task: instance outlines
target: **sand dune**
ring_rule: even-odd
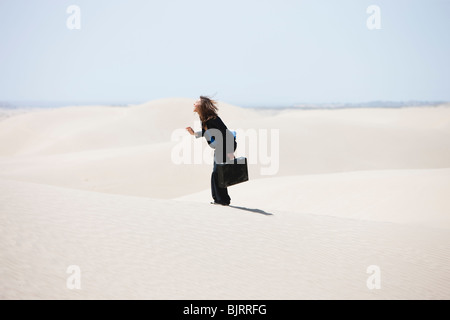
[[[361,221],[350,219],[274,210],[268,215],[249,210],[211,206],[207,204],[105,194],[1,179],[0,184],[1,231],[0,297],[4,299],[16,298],[47,299],[115,298],[122,299],[343,299],[446,299],[450,293],[449,280],[450,236],[447,230],[388,223]],[[70,264],[79,266],[81,273],[81,290],[70,290],[66,288],[67,268]],[[381,271],[381,290],[369,290],[365,283],[369,276],[366,272],[369,265],[378,265]]]
[[[261,179],[230,187],[229,192],[234,203],[262,207],[268,210],[284,210],[292,212],[332,216],[356,219],[390,222],[415,225],[422,225],[439,228],[450,229],[450,200],[447,196],[450,189],[450,169],[411,170],[356,171],[352,172],[312,175],[306,175]],[[209,189],[204,191],[181,197],[177,200],[202,202],[211,195]]]
[[[194,99],[180,99],[162,99],[140,105],[125,107],[95,106],[79,106],[58,108],[27,113],[12,117],[3,121],[0,127],[0,156],[21,155],[47,155],[101,149],[145,145],[169,141],[173,130],[191,125],[199,118],[192,112]],[[233,119],[258,115],[254,111],[242,109],[222,102],[220,106],[229,119]],[[11,141],[11,136],[15,137]]]
[[[230,129],[238,130],[238,155],[248,156],[250,181],[229,188],[233,207],[209,206],[212,151],[203,140],[185,136],[210,160],[199,164],[175,164],[171,154],[179,142],[171,140],[173,133],[188,126],[198,126],[198,118],[192,111],[193,99],[177,98],[159,100],[128,107],[90,106],[42,110],[10,115],[0,123],[0,298],[39,298],[254,299],[350,298],[385,299],[448,299],[450,295],[450,242],[448,230],[450,226],[450,106],[385,109],[298,110],[260,111],[241,108],[220,102],[220,114]],[[269,163],[262,163],[264,154],[252,152],[247,133],[279,129],[279,158],[272,143],[268,155],[279,170],[273,175],[261,174]],[[82,290],[69,290],[65,285],[68,265],[79,265],[82,272]],[[382,272],[382,290],[369,290],[366,284],[369,265],[378,265]]]
[[[164,99],[128,108],[108,107],[70,107],[15,116],[0,123],[0,177],[104,192],[164,198],[177,197],[209,188],[211,163],[195,164],[174,164],[171,158],[171,151],[177,143],[169,141],[173,132],[195,124],[197,119],[192,112],[193,99]],[[230,128],[245,130],[280,129],[278,176],[374,170],[446,168],[450,162],[450,108],[444,107],[424,108],[286,111],[271,116],[221,103],[220,113]],[[251,151],[250,140],[239,134],[237,154],[247,156],[251,164],[249,168],[252,179],[272,177],[261,174],[261,170],[269,165],[261,165],[261,155]],[[203,141],[203,149],[208,149]],[[150,182],[157,181],[157,185]]]

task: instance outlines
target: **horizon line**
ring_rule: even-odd
[[[370,106],[374,107],[386,105],[399,106],[412,106],[435,105],[450,103],[450,100],[420,100],[416,99],[402,100],[385,100],[381,99],[356,102],[344,102],[340,101],[330,102],[303,102],[280,104],[271,104],[251,103],[239,104],[218,99],[217,101],[234,105],[245,108],[298,108],[321,107],[345,107]],[[182,97],[169,97],[165,98],[160,98],[143,101],[126,102],[122,101],[88,100],[33,100],[29,99],[25,100],[16,99],[4,100],[0,100],[0,108],[18,108],[35,107],[39,108],[52,107],[77,106],[97,105],[112,106],[123,106],[121,107],[143,104],[158,100],[171,99],[194,99],[196,98]]]

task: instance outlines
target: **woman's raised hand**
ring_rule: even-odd
[[[190,127],[186,127],[186,130],[192,135],[194,135],[194,132],[192,128]]]

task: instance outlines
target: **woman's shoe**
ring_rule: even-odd
[[[217,202],[211,202],[210,204],[216,205],[229,206],[229,204]]]

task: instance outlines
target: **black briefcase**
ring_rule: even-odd
[[[223,188],[247,181],[249,180],[248,177],[247,157],[240,157],[225,163],[220,163],[216,164],[216,168],[218,183],[219,187]]]

